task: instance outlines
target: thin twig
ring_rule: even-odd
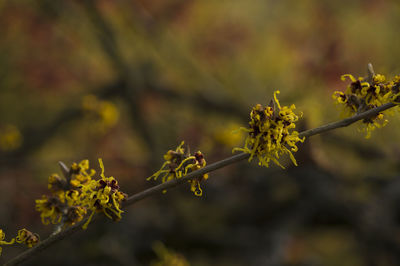
[[[78,231],[81,230],[86,220],[87,219],[83,219],[83,220],[76,224],[72,226],[67,228],[59,233],[50,235],[49,237],[42,241],[40,241],[38,245],[23,252],[18,255],[4,264],[4,266],[15,265],[17,265],[25,261],[31,257],[32,257],[41,251],[47,248],[53,244]]]
[[[154,194],[161,192],[164,190],[172,188],[177,186],[183,183],[188,180],[198,177],[202,176],[202,175],[216,170],[235,163],[245,159],[249,158],[250,154],[244,153],[240,153],[217,162],[211,164],[207,166],[196,171],[190,173],[183,177],[179,179],[175,179],[171,181],[163,183],[146,190],[133,195],[126,200],[124,207],[132,204]]]
[[[308,137],[326,132],[335,129],[348,126],[360,120],[374,116],[384,111],[397,105],[393,103],[387,103],[380,106],[364,112],[362,113],[357,114],[353,116],[339,121],[330,123],[322,126],[304,131],[299,134],[299,137]]]
[[[173,188],[183,183],[188,180],[201,176],[206,173],[211,172],[242,160],[249,158],[250,154],[244,153],[239,153],[195,171],[179,179],[175,179],[155,186],[133,195],[126,200],[124,204],[124,207],[131,205],[143,199],[161,192],[167,189]],[[36,246],[20,254],[3,265],[9,266],[16,265],[26,260],[55,243],[72,234],[82,229],[82,225],[86,222],[86,218],[80,222],[54,235],[53,235],[42,241]],[[348,126],[360,120],[376,115],[385,110],[397,105],[393,103],[388,103],[367,111],[339,121],[331,123],[312,129],[304,131],[299,134],[300,137],[308,137],[326,132],[334,129]]]
[[[191,173],[181,178],[157,185],[148,189],[133,195],[127,199],[124,203],[124,207],[134,204],[134,203],[152,195],[160,193],[164,190],[172,188],[177,186],[192,178],[198,177],[206,173],[211,172],[237,162],[245,159],[249,157],[249,154],[244,153],[240,153],[209,165]],[[25,261],[34,255],[66,237],[82,229],[84,222],[85,224],[86,218],[78,223],[64,230],[59,233],[52,235],[46,239],[40,242],[36,246],[21,253],[16,257],[10,260],[3,265],[6,266],[17,265]]]

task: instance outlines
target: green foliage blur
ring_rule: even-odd
[[[303,116],[296,130],[303,130],[341,119],[340,112],[330,96],[336,90],[344,90],[347,84],[339,79],[342,74],[365,75],[367,63],[372,62],[376,72],[391,77],[400,73],[400,34],[400,2],[363,0],[347,1],[309,0],[267,1],[155,0],[69,0],[0,0],[0,227],[9,237],[23,227],[40,234],[43,240],[54,228],[42,225],[33,202],[47,191],[47,179],[50,174],[59,173],[58,160],[70,164],[87,158],[98,172],[97,158],[103,158],[107,176],[116,176],[123,191],[131,195],[156,184],[145,179],[160,168],[165,152],[176,147],[183,139],[193,151],[202,150],[208,163],[229,157],[233,147],[242,146],[243,137],[234,130],[247,125],[249,112],[256,103],[268,104],[275,90],[281,90],[280,101],[284,106],[294,103]],[[203,186],[203,197],[194,197],[188,184],[130,206],[120,222],[101,221],[90,225],[88,229],[55,245],[30,261],[34,265],[148,265],[159,260],[153,246],[160,242],[191,265],[400,265],[400,174],[400,131],[399,115],[397,110],[386,127],[373,132],[371,140],[364,140],[365,133],[358,132],[358,124],[308,139],[295,154],[299,167],[294,167],[288,158],[283,162],[287,170],[274,166],[266,169],[244,162],[213,172]],[[4,262],[21,252],[23,248],[6,246],[0,260]]]

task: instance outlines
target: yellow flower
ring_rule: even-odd
[[[3,230],[1,228],[0,231],[0,256],[2,252],[2,248],[1,245],[12,245],[15,241],[15,239],[14,238],[9,241],[5,241],[5,234]]]
[[[335,91],[333,95],[332,96],[332,97],[335,101],[336,102],[340,104],[345,103],[347,102],[347,98],[345,94],[344,93],[339,91]]]
[[[87,213],[87,211],[85,207],[79,206],[71,206],[73,207],[69,207],[66,214],[66,218],[65,221],[66,225],[70,226],[75,224],[75,223],[79,222],[84,218]]]
[[[250,155],[249,161],[251,161],[255,155],[258,159],[259,165],[268,167],[270,160],[284,169],[278,160],[281,154],[288,154],[295,166],[297,166],[297,163],[292,153],[297,151],[298,149],[296,145],[297,142],[304,142],[305,138],[299,138],[299,133],[293,130],[297,121],[302,114],[298,115],[294,113],[295,105],[287,106],[281,106],[276,96],[281,92],[277,91],[274,94],[274,100],[270,102],[269,106],[264,107],[258,103],[251,111],[250,116],[249,128],[241,128],[242,131],[249,132],[243,148],[234,148],[233,151],[240,151],[251,154]]]
[[[197,196],[202,196],[202,190],[200,184],[203,180],[207,180],[208,178],[208,174],[205,174],[199,177],[195,178],[194,178],[188,181],[191,185],[191,191]],[[206,166],[206,162],[203,155],[200,151],[199,151],[194,154],[196,162],[196,163],[186,166],[190,168],[190,171],[194,171],[204,167]]]
[[[390,102],[396,103],[400,95],[399,86],[400,88],[400,76],[397,76],[391,81],[386,82],[385,75],[377,74],[373,76],[371,82],[366,82],[362,77],[355,79],[351,74],[347,74],[340,77],[344,82],[346,78],[349,78],[351,82],[347,87],[346,92],[335,91],[332,96],[336,104],[342,105],[344,109],[346,118],[362,112],[364,112]],[[383,113],[380,113],[375,116],[365,119],[362,121],[364,125],[361,131],[367,131],[366,138],[370,138],[371,132],[377,128],[380,128],[386,125],[388,121]],[[390,109],[384,113],[390,114]]]
[[[50,175],[48,187],[52,191],[52,196],[44,196],[40,199],[36,200],[36,210],[40,212],[41,218],[44,225],[50,223],[57,224],[61,223],[62,227],[70,226],[84,219],[88,211],[92,211],[87,222],[85,223],[84,228],[86,229],[95,212],[102,212],[108,217],[114,220],[119,220],[123,211],[120,209],[121,203],[128,195],[120,191],[117,180],[113,177],[104,177],[104,167],[101,159],[99,159],[101,170],[101,179],[94,181],[95,170],[89,168],[89,160],[82,160],[79,164],[73,163],[70,168],[65,171],[65,178],[61,178],[56,174]]]
[[[99,159],[100,167],[102,171],[100,180],[94,180],[90,181],[87,185],[82,185],[81,188],[82,192],[81,197],[82,206],[84,206],[92,212],[88,220],[82,228],[86,229],[92,218],[95,212],[102,212],[109,218],[118,221],[122,218],[121,215],[124,212],[120,209],[121,207],[121,202],[127,198],[127,195],[119,190],[120,188],[117,181],[114,177],[105,177],[104,172],[104,167],[103,163],[101,159]]]
[[[92,179],[96,172],[94,169],[90,169],[89,166],[89,161],[87,160],[82,160],[79,164],[73,163],[71,166],[71,171],[70,169],[71,174],[71,178],[70,183],[73,187],[77,188],[81,186],[82,185],[88,184]]]
[[[57,196],[51,196],[49,197],[45,195],[43,195],[41,199],[38,199],[34,202],[36,202],[36,207],[35,207],[37,211],[41,212],[40,216],[41,216],[42,223],[46,225],[50,223],[51,222],[52,224],[56,224],[60,223],[62,216],[62,211],[64,204],[62,199],[61,199]]]
[[[66,183],[65,179],[61,178],[58,174],[53,174],[49,177],[48,182],[48,189],[54,192],[56,192],[60,191],[64,189],[66,185]]]
[[[386,79],[384,75],[378,74],[376,74],[373,78],[374,83],[381,83],[385,82]]]
[[[19,230],[16,238],[16,242],[25,244],[28,248],[31,248],[37,244],[40,240],[39,235],[35,233],[33,233],[24,228],[24,229]]]
[[[157,180],[161,175],[161,182],[164,183],[174,179],[178,179],[184,177],[189,173],[204,167],[206,166],[206,162],[203,154],[199,151],[192,155],[183,147],[185,141],[182,141],[180,145],[174,150],[169,150],[164,156],[165,162],[158,171],[151,176],[147,178],[148,181],[152,179]],[[197,196],[202,196],[202,190],[200,186],[200,182],[204,180],[208,179],[208,174],[201,175],[203,176],[187,181],[191,184],[191,191]],[[163,191],[164,193],[167,191]]]

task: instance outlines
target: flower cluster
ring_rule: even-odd
[[[127,198],[127,194],[124,193],[119,190],[120,188],[117,180],[113,177],[105,177],[104,172],[104,168],[103,163],[101,159],[99,159],[100,167],[102,171],[101,174],[101,179],[97,180],[91,180],[87,185],[81,186],[81,195],[80,197],[82,205],[91,210],[92,210],[92,213],[84,226],[85,229],[96,211],[104,213],[107,217],[115,221],[119,221],[123,212],[120,208],[121,206],[121,202]]]
[[[241,151],[250,154],[249,162],[253,159],[254,156],[257,156],[260,166],[269,166],[269,162],[271,161],[283,168],[284,168],[278,161],[280,155],[285,154],[289,155],[293,163],[297,166],[297,163],[292,153],[297,151],[298,149],[296,145],[297,142],[304,142],[304,138],[300,138],[298,132],[293,130],[297,121],[302,114],[298,115],[294,114],[295,105],[287,106],[281,106],[276,96],[276,95],[281,92],[277,91],[274,94],[274,100],[272,100],[268,106],[264,107],[258,103],[251,111],[250,116],[249,128],[242,128],[240,129],[249,133],[245,141],[244,148],[234,148],[233,151]]]
[[[155,173],[146,180],[150,180],[152,179],[157,180],[161,176],[162,183],[175,179],[178,179],[183,177],[189,173],[204,167],[206,166],[206,162],[203,154],[199,151],[191,155],[187,148],[183,148],[184,142],[182,141],[180,145],[174,150],[169,150],[164,156],[165,161],[160,170]],[[203,180],[208,180],[208,173],[201,176],[188,181],[191,185],[191,191],[197,196],[202,196],[202,190],[200,184]]]
[[[341,79],[344,81],[349,78],[351,82],[348,86],[345,92],[335,91],[332,97],[336,103],[344,106],[345,110],[344,114],[346,117],[361,113],[390,102],[398,102],[400,94],[400,76],[395,76],[393,80],[387,81],[384,75],[378,74],[372,76],[371,80],[367,80],[366,78],[360,77],[356,80],[351,74],[342,75]],[[365,126],[362,130],[367,132],[366,138],[370,137],[373,130],[384,126],[389,122],[382,111],[374,116],[366,118],[362,121]],[[391,111],[386,111],[387,115]]]
[[[40,199],[36,200],[36,210],[40,212],[43,224],[60,224],[64,227],[70,226],[84,219],[87,213],[91,210],[91,213],[83,228],[86,229],[95,212],[102,212],[108,217],[114,220],[119,220],[123,211],[120,209],[121,203],[128,196],[120,191],[117,180],[113,177],[104,177],[104,167],[101,159],[99,159],[100,166],[102,171],[99,180],[92,179],[95,174],[95,170],[89,168],[89,160],[82,160],[79,164],[73,163],[69,169],[65,171],[65,175],[63,178],[54,173],[49,178],[48,188],[53,193],[49,196],[45,195]]]
[[[5,234],[1,228],[0,231],[0,256],[2,252],[2,245],[11,245],[15,243],[15,242],[26,245],[28,248],[32,248],[34,246],[39,243],[40,239],[38,234],[30,232],[30,231],[24,228],[20,230],[19,229],[17,237],[13,238],[9,241],[5,241]]]

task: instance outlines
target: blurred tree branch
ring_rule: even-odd
[[[76,104],[75,98],[68,106],[71,108],[63,110],[53,120],[43,127],[23,129],[22,134],[24,140],[21,147],[14,151],[0,153],[0,164],[4,167],[14,167],[19,164],[23,163],[26,157],[39,148],[50,138],[55,135],[62,125],[72,120],[80,118],[82,115],[82,110],[80,106]],[[95,94],[102,98],[107,98],[117,95],[121,87],[125,87],[122,81],[117,81],[117,82],[106,85],[96,90]]]
[[[151,152],[155,150],[153,135],[148,126],[141,109],[141,104],[142,97],[141,93],[144,82],[138,70],[131,70],[127,62],[125,61],[118,48],[117,41],[111,26],[108,23],[103,17],[96,5],[96,1],[90,0],[85,0],[81,2],[96,31],[96,35],[102,48],[109,59],[110,63],[114,66],[117,76],[126,84],[125,88],[122,92],[124,96],[123,98],[126,102],[130,110],[130,114],[132,119],[132,126],[140,135],[146,144],[149,151]]]

